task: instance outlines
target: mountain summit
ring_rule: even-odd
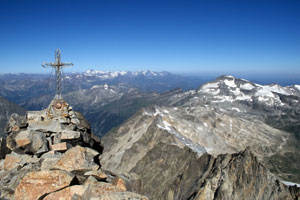
[[[60,99],[58,100],[53,100],[46,110],[38,111],[31,111],[27,112],[25,117],[20,117],[15,114],[11,116],[7,129],[7,139],[1,139],[1,154],[0,175],[1,179],[0,184],[0,199],[31,200],[42,199],[46,200],[67,199],[109,199],[113,200],[122,199],[136,199],[147,200],[147,198],[127,190],[133,183],[115,174],[103,171],[99,163],[99,158],[103,149],[100,143],[100,139],[92,134],[89,124],[80,113],[74,111],[65,100]]]

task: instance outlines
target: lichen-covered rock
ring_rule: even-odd
[[[58,190],[70,185],[71,181],[72,181],[74,176],[66,172],[58,170],[55,170],[51,171],[40,171],[28,173],[25,177],[23,177],[16,189],[14,196],[14,200],[36,200],[43,196],[44,195]]]

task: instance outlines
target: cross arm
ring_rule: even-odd
[[[55,64],[51,62],[52,63],[44,63],[46,62],[42,63],[42,67],[46,68],[51,67]]]
[[[73,66],[75,64],[68,62],[66,63],[61,63],[61,66],[65,66],[63,67],[68,66]]]

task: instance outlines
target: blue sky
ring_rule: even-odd
[[[261,74],[268,73],[300,76],[300,1],[284,0],[280,1],[274,0],[236,0],[208,0],[200,1],[185,0],[179,1],[155,0],[86,0],[82,1],[76,0],[0,0],[0,73],[17,73],[22,72],[35,73],[50,72],[41,67],[41,63],[45,61],[49,62],[54,60],[54,50],[59,47],[62,51],[62,60],[66,62],[70,61],[75,64],[73,68],[66,71],[84,71],[91,68],[99,70],[139,70],[168,71],[179,73],[199,74],[204,73],[235,74]]]

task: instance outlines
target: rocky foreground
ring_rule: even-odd
[[[80,199],[85,200],[89,199],[102,200],[106,199],[110,200],[127,199],[146,200],[147,198],[136,193],[127,191],[127,189],[133,191],[140,187],[140,183],[138,179],[134,179],[134,175],[118,175],[102,170],[99,161],[99,157],[103,149],[98,138],[92,134],[88,122],[78,113],[73,111],[71,107],[63,100],[53,100],[47,109],[40,111],[28,112],[25,117],[20,117],[16,114],[12,115],[6,128],[6,131],[8,135],[6,139],[1,139],[0,148],[1,152],[0,156],[0,199],[29,200],[35,200]]]

